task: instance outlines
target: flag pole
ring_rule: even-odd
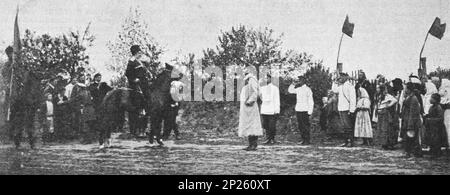
[[[8,107],[7,112],[7,117],[6,119],[9,123],[10,119],[11,111],[11,106],[13,89],[14,73],[15,71],[14,66],[16,65],[17,61],[16,57],[17,55],[18,54],[14,52],[18,52],[13,49],[12,63],[11,66],[11,73],[9,87]],[[19,10],[19,5],[17,5],[16,15],[15,22],[16,24],[17,22],[17,21]],[[13,30],[16,31],[16,29]],[[16,33],[15,31],[14,34]]]
[[[421,62],[422,56],[424,49],[426,43],[429,35],[429,30],[426,36],[421,50],[419,58],[419,69],[423,68],[421,66]]]
[[[341,47],[342,42],[344,34],[345,33],[342,33],[339,45],[337,59],[337,65],[339,63],[339,59]]]

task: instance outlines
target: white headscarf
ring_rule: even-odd
[[[363,88],[361,86],[359,89],[360,93],[360,97],[361,99],[364,98],[369,98],[368,92]]]
[[[450,102],[450,80],[446,79],[442,79],[441,86],[439,92],[439,93],[441,96],[441,104],[449,104]]]

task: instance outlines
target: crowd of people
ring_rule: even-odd
[[[328,134],[330,138],[343,137],[342,147],[354,147],[357,139],[362,140],[362,145],[369,146],[382,142],[382,148],[386,150],[394,150],[402,146],[407,156],[423,157],[423,148],[428,148],[433,159],[442,155],[441,149],[445,147],[449,154],[450,136],[450,80],[446,78],[410,75],[408,82],[397,78],[390,82],[381,75],[377,76],[376,82],[368,82],[364,72],[360,71],[357,79],[353,79],[347,73],[337,73],[327,97],[323,97],[323,105],[320,110],[320,128]],[[38,109],[39,123],[43,133],[42,138],[44,143],[76,139],[81,139],[81,143],[90,144],[97,138],[100,107],[107,93],[113,89],[104,82],[100,73],[96,74],[92,77],[81,67],[76,75],[67,80],[60,75],[55,76],[46,84],[44,92],[45,100]],[[272,80],[272,75],[268,74],[259,81],[248,68],[245,72],[244,85],[240,94],[240,108],[238,136],[248,138],[249,144],[245,149],[251,151],[256,150],[258,145],[258,137],[263,137],[265,129],[267,138],[265,144],[275,144],[277,117],[280,113],[280,91],[278,87]],[[311,134],[311,117],[315,109],[315,104],[313,96],[314,91],[308,86],[305,76],[299,76],[288,88],[288,93],[296,96],[296,102],[295,109],[298,127],[301,137],[300,145],[312,145]],[[140,61],[143,53],[139,47],[135,45],[130,49],[132,56],[128,64],[125,76],[127,77],[130,89],[136,92],[130,94],[131,103],[140,111],[134,113],[142,118],[146,118],[148,109],[145,99],[148,94],[148,71]],[[179,100],[171,99],[165,107],[164,133],[161,138],[156,141],[162,145],[162,140],[168,140],[173,130],[176,138],[180,140],[178,126],[176,122],[180,107]],[[171,83],[169,96],[173,96],[182,83],[175,79]],[[101,142],[102,148],[110,144],[108,140],[103,140],[107,143]],[[147,120],[141,129],[143,134],[147,127]],[[167,71],[171,71],[173,67],[166,64]],[[6,49],[9,58],[11,55],[11,49]],[[131,132],[135,137],[139,132]],[[3,77],[8,75],[3,71]],[[258,105],[258,100],[262,102]],[[140,99],[145,101],[136,101]],[[138,125],[133,123],[129,125]]]
[[[62,76],[58,75],[47,84],[44,90],[44,95],[47,99],[40,107],[38,111],[39,121],[41,125],[43,142],[46,143],[57,141],[64,141],[76,139],[80,139],[82,143],[88,144],[93,142],[97,133],[96,125],[97,115],[101,103],[106,94],[113,89],[107,83],[101,82],[102,76],[100,73],[96,74],[91,78],[89,74],[87,74],[83,71],[79,71],[75,77],[70,79],[70,82],[66,85],[67,81],[64,81]]]
[[[383,75],[378,75],[375,82],[368,82],[364,72],[360,71],[357,79],[352,79],[347,73],[338,73],[333,80],[332,88],[328,92],[328,96],[323,98],[323,106],[320,110],[320,127],[331,138],[341,138],[345,141],[340,147],[354,147],[357,140],[361,140],[364,146],[372,146],[376,137],[376,143],[382,143],[382,150],[393,150],[403,148],[407,157],[423,157],[423,148],[429,148],[429,153],[433,159],[443,155],[442,148],[446,148],[449,154],[450,137],[450,79],[424,76],[420,78],[414,75],[410,76],[408,82],[397,78],[389,82]],[[276,131],[276,117],[280,112],[280,100],[278,87],[272,83],[271,74],[259,81],[247,70],[245,80],[245,85],[241,93],[240,102],[241,100],[239,127],[238,133],[240,137],[248,137],[250,145],[244,149],[251,151],[256,150],[258,137],[264,136],[263,130],[266,130],[267,139],[265,144],[274,144]],[[289,86],[288,93],[296,95],[297,101],[295,108],[299,131],[301,136],[300,145],[311,145],[311,126],[310,122],[314,107],[313,92],[308,86],[305,77],[301,76]],[[257,103],[258,98],[262,101],[261,108],[258,109]],[[374,137],[375,133],[380,136]]]

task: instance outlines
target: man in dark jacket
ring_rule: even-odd
[[[133,45],[130,50],[132,55],[131,59],[129,60],[125,74],[128,80],[129,87],[137,93],[131,93],[130,98],[131,98],[131,102],[136,109],[140,111],[140,114],[145,114],[144,109],[145,111],[145,106],[142,102],[146,101],[137,101],[140,99],[145,99],[145,95],[147,94],[148,84],[149,80],[147,74],[148,70],[146,68],[140,60],[142,56],[142,51],[138,45]]]
[[[104,82],[101,82],[102,78],[102,75],[99,73],[97,73],[94,77],[93,83],[89,86],[89,90],[91,94],[94,107],[96,111],[97,112],[103,100],[107,93],[113,89],[112,87],[108,86],[109,85]]]

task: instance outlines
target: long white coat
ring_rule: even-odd
[[[248,84],[243,87],[240,96],[240,115],[239,120],[238,137],[258,136],[263,136],[263,131],[261,123],[259,108],[257,102],[259,88],[258,90],[258,84],[256,78],[252,77],[248,77],[244,80],[248,80]],[[247,106],[246,103],[253,103],[251,106]]]

